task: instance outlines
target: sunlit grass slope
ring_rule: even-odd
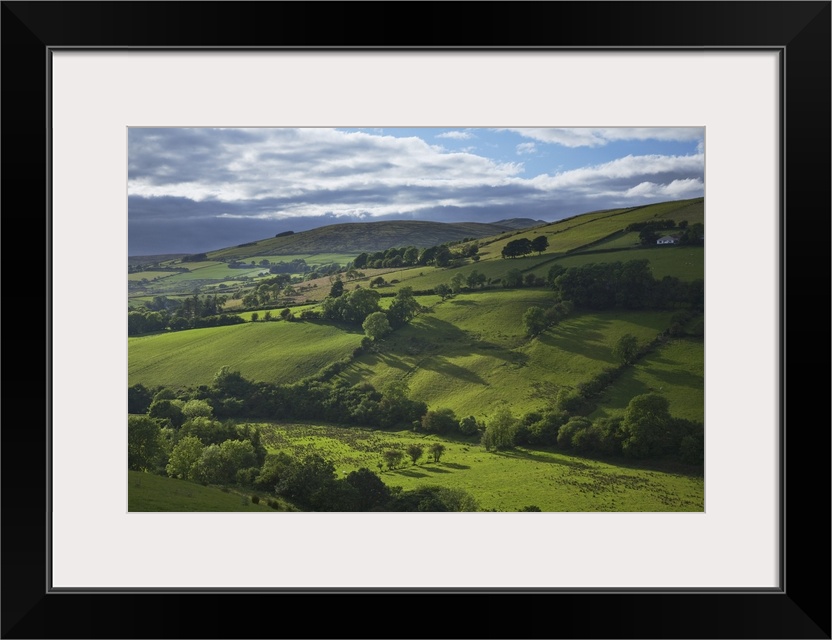
[[[630,400],[635,396],[651,392],[657,393],[667,398],[670,404],[670,413],[675,417],[704,422],[704,342],[702,338],[680,338],[662,346],[627,370],[605,393],[600,403],[600,408],[589,417],[593,418],[623,414]]]
[[[695,215],[698,203],[702,203],[701,199],[661,203],[648,206],[591,213],[531,229],[487,244],[479,251],[483,258],[499,257],[506,244],[512,240],[521,237],[533,238],[538,235],[545,235],[549,241],[548,253],[560,253],[574,250],[586,244],[599,241],[626,228],[630,223],[645,222],[655,219],[688,219],[690,223],[696,222]],[[674,214],[678,211],[686,211],[691,215],[679,216]]]
[[[219,488],[207,487],[192,482],[170,478],[154,474],[128,471],[128,512],[274,512],[264,502],[255,505],[248,495],[235,492],[225,492]]]
[[[544,289],[522,289],[460,295],[435,305],[432,313],[423,314],[382,342],[377,352],[361,356],[341,376],[353,383],[366,381],[380,388],[388,381],[406,380],[414,398],[426,402],[431,409],[449,407],[459,415],[490,416],[501,403],[518,413],[540,408],[551,402],[560,386],[573,387],[616,363],[611,350],[624,333],[630,333],[646,343],[669,325],[670,312],[622,312],[574,315],[534,339],[525,337],[522,316],[530,306],[545,306],[551,303],[554,294]]]
[[[518,449],[501,453],[487,453],[479,443],[444,440],[436,436],[425,436],[408,431],[390,432],[327,426],[290,424],[286,425],[264,425],[264,441],[271,451],[283,451],[299,457],[313,450],[334,462],[339,478],[363,466],[379,474],[386,484],[409,490],[430,484],[466,490],[476,499],[483,510],[516,511],[531,504],[550,512],[627,511],[703,511],[704,485],[702,477],[682,475],[662,471],[633,468],[567,455],[554,451]],[[430,462],[425,455],[414,465],[407,461],[402,468],[390,470],[383,466],[383,451],[392,448],[404,448],[413,442],[428,447],[434,441],[442,442],[447,449],[438,463]]]
[[[309,322],[282,322],[262,322],[222,327],[199,329],[132,338],[128,339],[128,385],[140,383],[146,386],[164,385],[172,387],[209,384],[218,370],[225,365],[241,372],[243,376],[251,380],[284,383],[314,374],[332,362],[350,354],[360,343],[363,332]]]

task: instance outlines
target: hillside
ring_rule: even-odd
[[[461,499],[469,495],[482,510],[605,511],[702,511],[704,502],[704,216],[703,198],[607,210],[517,229],[524,221],[504,220],[500,226],[407,222],[334,225],[128,272],[132,309],[128,315],[128,380],[135,415],[145,411],[174,442],[178,433],[197,433],[201,449],[183,445],[182,454],[201,456],[184,478],[219,484],[235,450],[241,460],[234,491],[202,496],[198,486],[168,479],[165,483],[131,479],[130,510],[254,510],[251,493],[285,498],[303,510],[478,510]],[[306,466],[319,464],[309,453],[321,454],[338,473],[325,492],[305,495],[289,481]],[[289,455],[248,467],[243,444],[217,449],[235,422],[237,441],[246,442],[253,424],[269,453]],[[404,247],[435,243],[452,233],[470,240],[449,247],[444,261],[403,259]],[[368,250],[373,242],[397,249],[371,265],[354,267],[358,249]],[[360,496],[365,490],[382,494],[381,485],[398,489],[390,503],[369,505]],[[677,246],[657,243],[649,234],[657,229],[678,239]],[[246,252],[244,264],[222,262]],[[529,244],[526,251],[511,253],[521,240]]]
[[[287,235],[255,241],[240,246],[209,252],[208,257],[213,260],[225,260],[232,259],[243,260],[256,256],[275,256],[337,252],[342,253],[359,253],[365,251],[381,251],[392,247],[413,246],[420,248],[429,247],[466,238],[482,238],[546,223],[530,219],[515,218],[494,223],[450,223],[410,220],[336,224]]]

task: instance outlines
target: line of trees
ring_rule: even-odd
[[[525,237],[509,241],[501,251],[502,258],[512,258],[521,257],[535,252],[539,255],[547,249],[549,245],[548,237],[540,235],[531,240]]]
[[[236,324],[243,322],[241,318],[231,315],[221,315],[223,308],[227,301],[227,296],[217,295],[200,296],[196,294],[178,302],[159,295],[149,304],[128,311],[128,335],[138,335],[166,330],[178,330]]]
[[[401,487],[389,488],[378,475],[365,467],[351,472],[342,479],[337,478],[333,463],[318,454],[309,454],[301,458],[295,458],[285,453],[268,454],[262,443],[259,429],[250,425],[235,425],[214,420],[209,416],[194,416],[178,428],[173,428],[167,421],[146,415],[129,415],[128,420],[128,465],[131,470],[149,472],[208,485],[235,486],[285,498],[301,509],[312,511],[478,511],[478,503],[464,490],[429,486],[410,491],[402,491]],[[435,454],[435,462],[439,459],[441,452]]]
[[[617,308],[634,309],[691,307],[699,309],[704,308],[704,280],[685,282],[673,277],[666,276],[660,280],[654,279],[648,259],[623,262],[595,263],[566,269],[560,265],[554,265],[549,272],[549,282],[560,299],[572,301],[577,307],[596,310],[604,310]]]
[[[632,397],[622,417],[600,418],[593,421],[581,415],[572,415],[568,411],[554,407],[541,411],[530,412],[519,418],[513,416],[507,408],[500,408],[486,422],[481,441],[484,447],[490,451],[510,449],[518,445],[553,446],[565,450],[611,457],[623,457],[635,459],[668,459],[692,465],[702,465],[704,461],[704,427],[701,423],[671,416],[667,399],[659,394],[651,392]]]

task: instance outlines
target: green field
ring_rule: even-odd
[[[228,491],[213,487],[206,487],[196,483],[153,474],[134,471],[128,471],[128,512],[275,512],[263,500],[258,505],[252,502],[251,495],[238,490]]]
[[[672,212],[683,209],[691,212],[691,216],[682,217],[694,223],[692,201],[664,203],[642,207],[589,214],[562,222],[558,222],[528,230],[511,237],[489,244],[479,251],[483,258],[500,256],[502,250],[509,241],[522,237],[532,238],[538,235],[545,235],[549,240],[548,253],[560,253],[577,249],[587,244],[599,241],[635,222],[642,222],[657,218],[666,219],[676,219]]]
[[[402,468],[380,471],[380,477],[389,486],[411,490],[427,484],[463,489],[473,495],[482,510],[516,511],[527,505],[536,505],[543,511],[560,512],[627,511],[702,511],[704,507],[704,483],[702,477],[649,469],[642,469],[568,455],[555,451],[518,449],[499,453],[489,453],[473,442],[447,441],[435,436],[422,436],[408,431],[392,432],[314,425],[288,424],[263,425],[264,441],[272,452],[283,451],[299,456],[313,450],[334,462],[339,477],[363,466],[377,473],[383,450],[404,447],[413,442],[426,445],[439,440],[447,447],[438,464],[422,458],[414,466],[408,461]]]
[[[221,367],[227,365],[233,370],[239,370],[247,379],[277,383],[289,382],[314,374],[330,363],[350,354],[360,343],[364,332],[309,322],[259,322],[231,326],[190,330],[146,336],[128,338],[128,386],[140,383],[148,387],[159,385],[174,387],[209,384]]]
[[[704,279],[705,254],[703,246],[661,247],[638,245],[638,232],[625,232],[626,225],[657,219],[704,223],[704,200],[698,199],[595,212],[519,231],[506,229],[484,238],[475,234],[483,225],[463,225],[452,233],[480,237],[479,261],[453,267],[418,266],[399,269],[362,269],[364,278],[344,281],[346,291],[367,287],[380,274],[388,282],[378,288],[381,309],[390,308],[395,293],[406,287],[428,294],[416,296],[423,310],[402,327],[362,349],[363,327],[298,319],[303,309],[317,309],[330,291],[335,275],[293,284],[298,295],[269,302],[274,322],[262,322],[266,308],[253,309],[230,297],[255,288],[267,267],[232,269],[214,260],[182,264],[191,270],[186,273],[151,271],[128,275],[131,307],[158,294],[179,300],[195,295],[227,294],[226,310],[248,321],[241,325],[165,332],[128,338],[128,385],[165,386],[175,390],[211,384],[217,371],[226,366],[252,381],[285,385],[313,375],[341,360],[335,379],[355,386],[368,383],[380,391],[390,382],[406,382],[409,398],[426,403],[430,410],[452,409],[458,419],[471,415],[486,423],[503,407],[515,417],[554,406],[560,389],[583,390],[588,394],[582,406],[560,403],[578,416],[588,412],[590,420],[622,416],[633,397],[654,391],[668,399],[671,416],[704,423],[704,316],[694,307],[686,326],[666,337],[674,315],[692,304],[680,294],[674,309],[591,311],[580,307],[533,338],[527,336],[522,317],[531,306],[548,308],[556,302],[556,292],[547,283],[506,290],[500,282],[511,269],[546,279],[551,268],[647,259],[655,279],[671,276],[686,282]],[[660,450],[661,459],[648,462],[568,455],[557,448],[532,449],[521,447],[488,453],[475,436],[437,436],[414,430],[398,431],[369,430],[372,424],[343,427],[296,423],[264,425],[263,443],[273,452],[286,451],[296,456],[315,451],[334,461],[339,478],[362,466],[378,473],[387,485],[409,490],[430,484],[469,491],[484,510],[515,511],[532,504],[545,511],[703,511],[704,479],[678,460],[697,461],[695,457]],[[335,262],[344,266],[356,256],[360,243],[381,243],[415,227],[393,223],[376,226],[355,223],[294,234],[209,253],[210,257],[239,256],[246,262],[305,260],[310,266]],[[267,505],[255,506],[243,495],[146,474],[130,474],[130,511],[271,511]],[[440,440],[448,448],[439,462],[420,461],[391,470],[380,464],[384,450]],[[510,240],[547,235],[550,245],[544,253],[504,260],[499,253]],[[625,367],[613,353],[618,341],[629,333],[642,345],[655,344],[648,354]],[[475,271],[486,276],[486,287],[471,291],[466,287],[443,300],[432,290]],[[442,225],[425,225],[413,240],[443,237]],[[607,388],[583,387],[605,371]],[[297,322],[278,321],[282,307],[289,305]],[[302,412],[303,419],[319,414],[338,421],[341,416]]]
[[[553,294],[543,289],[520,289],[459,295],[434,306],[432,313],[422,314],[386,339],[379,347],[379,352],[362,355],[340,376],[354,384],[365,381],[380,389],[388,380],[406,380],[413,398],[426,402],[430,408],[452,408],[460,418],[465,415],[487,416],[504,403],[516,414],[538,409],[553,400],[559,387],[573,387],[616,363],[611,351],[617,340],[627,332],[646,343],[669,325],[670,312],[620,312],[577,315],[566,319],[533,340],[524,335],[522,315],[529,306],[551,304]]]
[[[557,263],[566,268],[577,267],[592,263],[637,260],[645,259],[649,260],[653,276],[658,279],[668,276],[675,277],[685,281],[704,279],[704,247],[652,247],[639,249],[623,249],[618,251],[600,252],[588,252],[575,253],[558,259]],[[545,275],[545,270],[541,270],[540,275]]]
[[[635,396],[651,392],[656,392],[667,398],[670,404],[670,412],[672,416],[704,423],[704,341],[700,338],[686,338],[674,340],[656,350],[627,370],[605,393],[600,408],[590,415],[590,419],[623,414],[630,399]]]

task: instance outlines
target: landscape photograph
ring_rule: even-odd
[[[128,128],[127,429],[128,511],[133,512],[261,512],[275,517],[300,512],[705,512],[705,131],[703,127],[591,128],[236,128]]]

